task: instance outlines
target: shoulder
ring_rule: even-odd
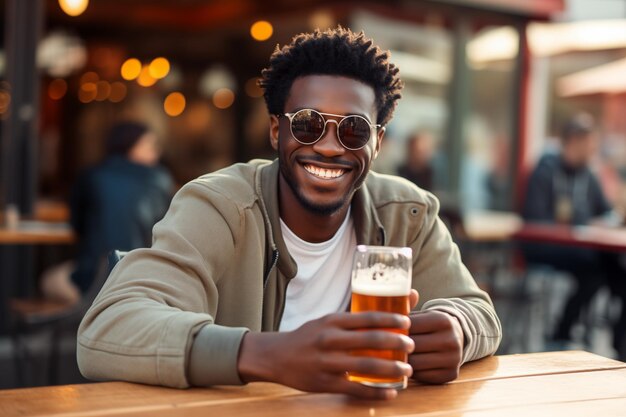
[[[250,207],[255,203],[258,197],[255,188],[256,178],[259,170],[270,163],[268,161],[256,160],[248,163],[238,163],[212,173],[204,175],[186,184],[179,192],[179,194],[185,194],[193,190],[202,194],[211,199],[226,200],[242,208]]]
[[[560,168],[560,156],[552,154],[548,154],[541,157],[536,165],[535,170],[537,172],[552,172]]]
[[[381,174],[374,172],[370,172],[366,180],[366,185],[376,207],[380,207],[386,205],[396,203],[402,203],[424,205],[430,205],[435,204],[435,199],[431,193],[425,190],[420,188],[412,182],[397,176]]]
[[[388,239],[387,244],[394,246],[405,246],[416,239],[423,230],[430,230],[438,217],[440,206],[438,199],[431,193],[417,186],[404,178],[370,172],[366,181],[367,191],[374,209],[377,214],[379,220],[385,229],[385,233]]]

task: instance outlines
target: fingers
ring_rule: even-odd
[[[347,331],[336,329],[319,335],[317,342],[318,346],[325,350],[357,350],[361,349],[384,350],[396,350],[411,353],[414,349],[414,341],[409,337],[401,334],[383,330]]]
[[[409,296],[409,300],[410,310],[413,310],[417,305],[419,301],[419,294],[415,289],[411,289],[411,292]]]
[[[419,354],[413,354],[408,356],[408,362],[412,367],[416,373],[421,371],[447,369],[460,367],[461,357],[462,356],[452,351],[450,352]]]
[[[441,384],[449,382],[454,380],[458,378],[459,372],[459,368],[450,368],[446,369],[442,369],[422,371],[417,372],[416,371],[412,378],[419,382],[430,384]]]
[[[398,378],[404,376],[410,377],[413,372],[412,366],[406,363],[395,360],[382,359],[378,358],[361,356],[350,356],[343,354],[327,354],[320,361],[320,368],[327,372],[342,374],[346,372],[350,372],[386,378]]]
[[[394,389],[389,389],[367,386],[357,382],[349,381],[345,372],[338,373],[336,372],[321,372],[316,374],[312,374],[303,387],[301,383],[301,379],[298,379],[297,383],[288,384],[298,389],[313,392],[336,393],[346,394],[357,398],[383,400],[395,398],[398,392]]]
[[[437,311],[425,311],[410,314],[411,323],[410,336],[415,342],[414,352],[408,358],[408,362],[414,369],[413,378],[420,382],[438,384],[452,381],[458,377],[463,351],[463,333],[456,318],[446,313]]]
[[[391,313],[369,311],[371,312],[349,313],[344,313],[332,314],[325,317],[321,320],[326,320],[328,324],[332,324],[345,329],[383,328],[388,328],[409,329],[411,322],[407,316]]]
[[[451,320],[455,319],[447,313],[432,310],[430,311],[414,312],[410,313],[409,317],[411,322],[411,325],[409,329],[409,334],[417,334],[432,333],[450,329],[452,329],[453,324]]]
[[[462,351],[462,344],[461,342],[452,331],[448,332],[444,332],[418,335],[411,335],[410,337],[414,342],[414,346],[413,354],[420,353],[424,353],[448,351]]]

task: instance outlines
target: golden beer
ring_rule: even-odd
[[[352,293],[351,312],[379,311],[407,315],[410,310],[409,297],[412,276],[411,271],[412,260],[410,248],[378,247],[359,245],[355,254],[352,276]],[[405,388],[407,383],[407,377],[388,378],[351,372],[347,375],[349,380],[376,387]],[[407,352],[395,350],[369,349],[367,350],[356,350],[351,353],[357,356],[365,356],[398,361],[407,362]],[[396,329],[380,329],[401,334],[408,335],[408,330]]]

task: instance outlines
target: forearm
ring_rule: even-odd
[[[273,375],[274,371],[271,360],[274,355],[279,354],[279,340],[281,337],[281,333],[273,333],[249,332],[243,336],[238,356],[237,368],[240,379],[244,382],[269,381],[274,381],[275,379]]]

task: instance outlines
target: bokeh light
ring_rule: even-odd
[[[149,87],[153,85],[157,82],[157,79],[150,75],[149,67],[150,66],[146,65],[142,67],[142,68],[138,78],[137,77],[137,82],[140,86],[145,87]]]
[[[100,79],[99,75],[96,72],[90,71],[82,75],[80,79],[80,85],[82,85],[86,83],[96,83]]]
[[[128,80],[132,80],[136,78],[140,75],[142,68],[141,62],[135,58],[129,58],[122,64],[121,69],[121,75],[123,79]]]
[[[210,129],[211,123],[211,108],[205,100],[196,100],[188,103],[185,110],[184,121],[185,125],[191,135],[204,135]]]
[[[109,96],[109,101],[116,103],[123,101],[127,94],[127,88],[125,84],[121,82],[117,81],[112,83],[111,84],[111,88]]]
[[[97,91],[97,84],[93,82],[86,82],[81,85],[78,92],[78,96],[79,100],[83,103],[89,103],[96,99]]]
[[[61,79],[53,79],[48,86],[48,94],[51,99],[55,100],[59,100],[64,97],[67,92],[67,84],[65,80]]]
[[[0,115],[1,115],[5,114],[8,110],[10,105],[11,99],[10,93],[9,92],[4,90],[0,90]]]
[[[268,39],[272,36],[273,32],[273,27],[270,22],[266,21],[257,21],[252,25],[250,29],[250,33],[253,38],[258,41],[264,41]]]
[[[179,92],[173,92],[166,97],[164,101],[164,109],[166,113],[170,116],[174,117],[180,115],[184,111],[186,104],[186,100],[183,94]]]
[[[149,73],[153,78],[157,79],[161,79],[167,76],[170,70],[170,63],[166,58],[162,57],[158,57],[153,60],[152,61],[149,66]]]
[[[111,87],[109,83],[106,81],[98,81],[96,84],[96,95],[95,100],[98,101],[103,101],[110,97],[109,96],[111,91]]]
[[[81,14],[85,11],[89,4],[89,0],[59,0],[59,4],[61,8],[64,12],[70,16],[77,16]]]
[[[233,103],[235,98],[234,92],[227,88],[221,88],[216,90],[213,96],[213,103],[217,108],[222,109],[226,109],[230,107]]]

